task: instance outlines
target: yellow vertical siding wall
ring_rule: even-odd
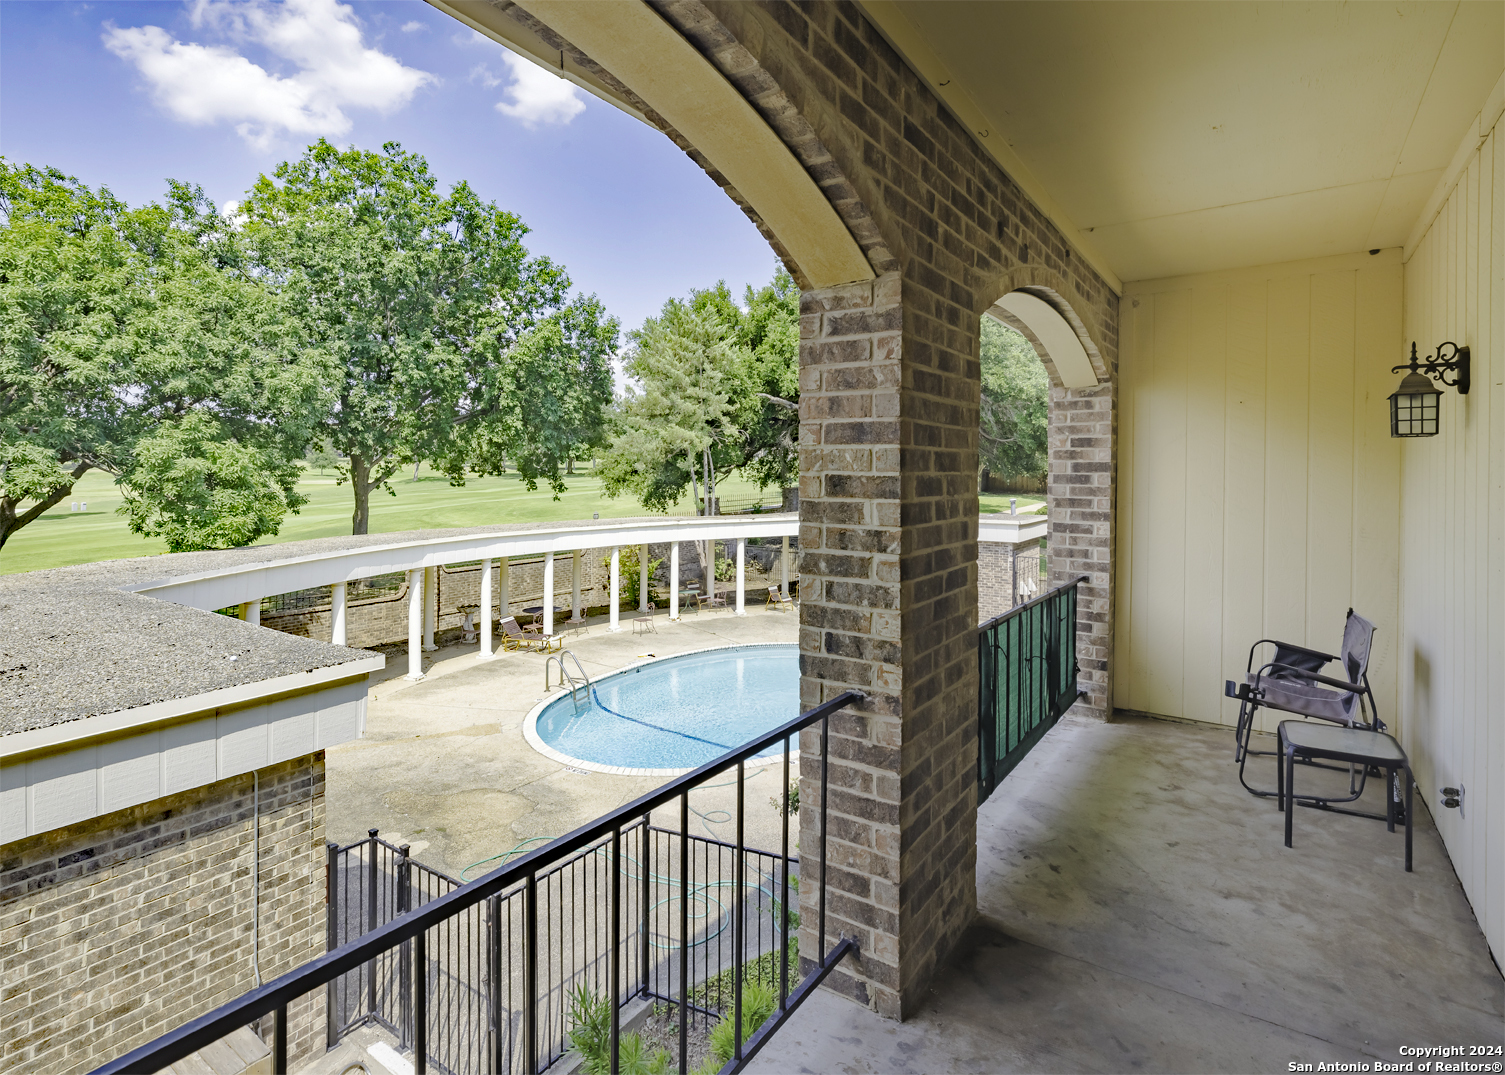
[[[1465,168],[1454,190],[1405,266],[1405,342],[1415,340],[1422,354],[1449,340],[1472,348],[1472,389],[1467,397],[1445,388],[1438,437],[1405,441],[1402,453],[1402,634],[1399,660],[1402,738],[1416,765],[1418,780],[1494,953],[1505,957],[1505,139],[1497,126]],[[1462,811],[1439,807],[1437,788],[1462,785],[1466,792]]]
[[[1389,373],[1401,346],[1402,267],[1398,248],[1383,251],[1126,285],[1121,312],[1119,510],[1119,589],[1117,593],[1115,703],[1125,709],[1232,725],[1238,710],[1222,696],[1224,679],[1241,679],[1251,643],[1273,637],[1336,653],[1350,605],[1378,624],[1370,675],[1383,720],[1395,724],[1400,510],[1398,443],[1389,437],[1387,397],[1398,379]]]

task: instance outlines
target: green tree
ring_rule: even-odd
[[[670,298],[658,317],[647,319],[642,328],[630,334],[625,369],[637,386],[630,386],[617,411],[617,430],[599,466],[607,496],[633,493],[650,510],[665,511],[690,489],[698,504],[697,513],[707,513],[714,500],[717,472],[742,459],[741,431],[734,420],[744,356],[731,339],[725,307],[736,308],[722,287],[692,294],[690,302]]]
[[[75,482],[93,467],[121,477],[133,466],[136,443],[161,425],[200,410],[211,412],[224,435],[285,457],[300,455],[309,430],[308,415],[319,411],[325,377],[318,358],[289,348],[281,309],[264,284],[244,265],[237,236],[196,188],[170,182],[167,200],[136,209],[55,170],[0,162],[0,543],[69,495]]]
[[[121,482],[125,500],[118,511],[127,518],[133,533],[164,538],[171,552],[239,547],[277,532],[287,511],[295,511],[308,501],[295,488],[302,471],[298,464],[274,449],[242,443],[227,435],[219,420],[207,413],[197,410],[142,437],[135,446],[134,463]]]
[[[624,368],[635,383],[618,407],[615,436],[599,467],[609,496],[631,491],[650,510],[666,510],[689,489],[701,513],[714,503],[716,481],[737,470],[763,486],[795,484],[798,473],[798,286],[781,267],[770,284],[760,289],[747,288],[740,308],[724,283],[667,301],[660,315],[629,336],[631,346]]]
[[[769,485],[788,487],[798,483],[799,392],[799,287],[781,265],[771,283],[760,289],[747,288],[744,303],[746,309],[739,320],[737,338],[745,354],[742,380],[754,389],[743,396],[738,418],[743,430],[743,459],[739,471],[763,488]]]
[[[592,296],[566,304],[569,277],[546,258],[530,258],[521,241],[527,230],[520,218],[480,199],[463,181],[442,196],[424,158],[390,142],[378,153],[337,149],[323,139],[269,177],[261,176],[243,204],[246,231],[262,267],[298,320],[301,347],[327,355],[338,372],[335,404],[325,416],[322,433],[345,459],[340,476],[354,487],[353,534],[369,531],[371,491],[385,487],[403,465],[428,460],[461,485],[466,471],[499,472],[504,458],[515,461],[530,489],[542,478],[561,492],[560,465],[602,439],[602,411],[610,396],[609,354],[615,349],[617,329]]]
[[[980,425],[980,465],[995,473],[1011,476],[1038,476],[1047,470],[1049,395],[1049,379],[1044,367],[1030,343],[1020,333],[985,315],[981,320],[981,353],[982,387]]]

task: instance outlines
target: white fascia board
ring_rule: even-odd
[[[256,600],[266,596],[398,572],[482,559],[572,552],[576,550],[668,542],[798,535],[798,513],[772,513],[758,516],[669,518],[649,523],[606,523],[596,526],[476,534],[380,545],[252,564],[158,580],[132,587],[132,591],[208,611]]]
[[[88,742],[134,734],[224,710],[240,708],[291,694],[308,693],[385,668],[385,655],[375,655],[326,667],[100,715],[0,737],[0,761],[11,762],[21,757],[77,747]]]
[[[990,515],[979,518],[978,542],[997,542],[1013,544],[1046,537],[1049,517],[1042,515]]]

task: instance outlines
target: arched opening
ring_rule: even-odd
[[[1098,350],[1077,318],[1068,319],[1058,306],[1061,300],[1047,289],[1017,288],[996,301],[980,318],[979,498],[981,519],[978,559],[978,616],[981,623],[1080,573],[1069,537],[1054,549],[1046,533],[1047,526],[1034,521],[1040,514],[1062,523],[1063,538],[1069,533],[1063,515],[1082,505],[1071,504],[1088,474],[1074,467],[1095,445],[1083,444],[1082,431],[1071,429],[1073,410],[1065,403],[1073,392],[1096,389],[1100,382]]]

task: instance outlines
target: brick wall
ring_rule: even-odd
[[[1014,554],[1015,548],[1024,562],[1020,564],[1020,573],[1037,570],[1040,543],[1038,539],[1015,545],[999,542],[978,543],[978,618],[980,625],[1012,608],[1015,593],[1014,580]]]
[[[0,1069],[13,1074],[87,1071],[252,988],[254,778],[247,774],[0,847]],[[325,952],[324,756],[322,751],[260,770],[260,970],[265,982]],[[308,1060],[324,1051],[324,997],[321,991],[290,1007],[290,1056]]]

